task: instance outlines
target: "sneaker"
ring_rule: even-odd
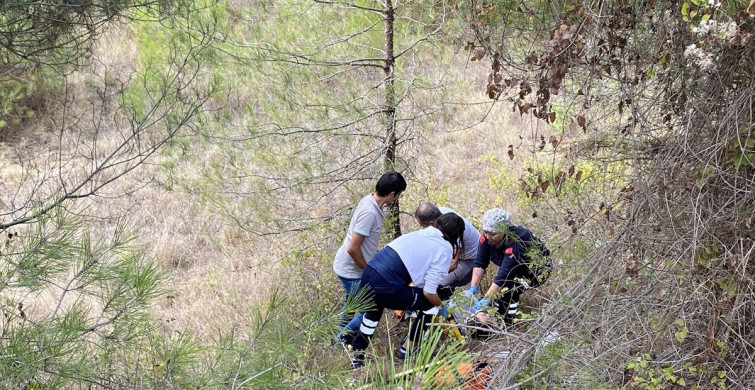
[[[341,345],[346,346],[351,345],[354,339],[354,335],[353,332],[346,332],[344,333],[339,333],[336,338],[336,343],[340,343]]]
[[[395,353],[396,358],[403,360],[407,358],[407,356],[410,357],[416,356],[418,352],[419,348],[415,348],[411,350],[407,351],[406,346],[406,339],[403,339],[402,342],[401,347],[396,350]]]
[[[400,348],[396,349],[395,352],[395,357],[402,360],[406,358],[407,353],[406,348],[407,338],[406,334],[401,340],[400,344]]]
[[[363,367],[365,363],[364,362],[364,355],[358,354],[356,356],[355,354],[351,362],[352,369],[359,369]]]
[[[407,350],[406,352],[405,346],[401,346],[400,348],[395,351],[395,355],[397,359],[403,360],[406,358]]]

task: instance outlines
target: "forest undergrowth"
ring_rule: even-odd
[[[705,389],[747,388],[752,381],[753,256],[755,146],[753,64],[753,14],[743,2],[607,2],[605,7],[563,2],[544,4],[409,2],[393,10],[389,1],[367,5],[289,2],[265,3],[198,1],[160,9],[142,9],[96,36],[91,53],[60,69],[49,63],[5,63],[0,86],[6,93],[0,113],[0,243],[0,388],[457,388],[458,384],[437,381],[449,367],[478,360],[492,364],[490,388]],[[457,344],[433,331],[421,356],[402,364],[391,356],[404,328],[386,312],[365,370],[349,370],[350,352],[333,343],[342,290],[330,267],[357,200],[368,193],[389,162],[409,180],[396,223],[405,233],[419,228],[411,214],[421,200],[452,208],[478,226],[484,210],[500,206],[542,237],[553,253],[556,267],[547,284],[524,294],[522,314],[514,326],[487,340]],[[389,57],[384,25],[395,10],[398,57]],[[380,244],[391,240],[390,220]]]

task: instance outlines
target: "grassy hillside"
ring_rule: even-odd
[[[451,207],[478,225],[486,208],[503,207],[520,223],[538,233],[552,250],[558,267],[546,285],[526,293],[520,322],[493,339],[461,346],[443,339],[433,360],[397,364],[389,355],[402,333],[394,318],[384,318],[367,369],[350,372],[348,351],[332,343],[342,291],[330,267],[357,200],[370,192],[383,169],[392,134],[387,133],[383,3],[223,2],[198,1],[157,16],[155,9],[141,9],[135,19],[112,24],[99,36],[86,61],[67,67],[41,66],[3,75],[4,104],[14,104],[0,126],[0,219],[3,228],[0,255],[0,388],[354,388],[439,388],[435,375],[446,364],[482,359],[492,364],[493,387],[554,388],[740,388],[748,373],[742,360],[752,348],[742,325],[751,313],[752,290],[747,232],[753,224],[747,196],[732,201],[745,235],[732,247],[723,228],[704,233],[697,199],[716,199],[728,177],[751,178],[751,128],[742,127],[742,148],[729,136],[711,156],[728,160],[715,167],[690,162],[686,168],[654,169],[662,158],[679,161],[672,148],[693,138],[680,127],[651,127],[643,134],[624,133],[627,106],[646,104],[648,116],[665,108],[646,100],[654,87],[622,99],[617,111],[613,97],[627,92],[620,79],[605,79],[591,102],[579,86],[589,78],[573,71],[559,94],[550,97],[547,115],[536,118],[536,95],[523,79],[497,79],[496,62],[475,35],[504,5],[481,5],[471,11],[458,4],[411,2],[398,5],[395,29],[396,153],[395,166],[409,181],[398,216],[403,233],[419,228],[410,213],[423,199]],[[524,54],[541,42],[503,34]],[[496,100],[489,99],[490,87],[510,84]],[[527,30],[542,21],[522,18]],[[714,220],[725,220],[730,211],[721,209]],[[474,24],[461,17],[478,11]],[[722,178],[713,194],[705,192]]]
[[[173,43],[183,33],[144,21],[109,29],[96,44],[90,64],[63,75],[49,69],[51,90],[34,92],[46,108],[21,124],[4,127],[2,150],[3,203],[6,222],[34,214],[20,199],[50,203],[104,163],[130,168],[108,172],[85,186],[93,195],[65,197],[56,230],[70,224],[75,239],[85,232],[90,242],[111,238],[118,222],[135,237],[127,245],[139,249],[143,260],[162,271],[161,281],[145,305],[141,328],[116,345],[107,360],[117,368],[82,362],[86,348],[75,354],[55,353],[47,359],[68,359],[72,366],[8,376],[5,385],[95,383],[102,387],[131,385],[139,387],[240,385],[274,387],[340,387],[349,356],[328,344],[341,292],[330,266],[356,199],[370,192],[375,178],[382,170],[374,152],[381,140],[366,133],[380,121],[361,122],[345,132],[328,130],[328,123],[342,125],[370,110],[360,85],[379,80],[380,73],[355,72],[347,78],[328,80],[322,68],[297,68],[284,63],[262,63],[253,49],[228,44],[261,36],[274,37],[259,44],[285,46],[308,35],[314,46],[321,43],[310,34],[288,37],[285,23],[308,24],[332,15],[285,14],[291,10],[278,9],[283,25],[254,25],[259,31],[232,30],[218,18],[234,18],[254,22],[247,11],[229,6],[204,10],[199,19],[228,37],[212,49],[200,42]],[[535,121],[509,117],[507,107],[489,102],[480,91],[483,64],[469,61],[468,54],[450,43],[418,49],[400,65],[402,88],[413,95],[400,106],[399,114],[406,123],[398,156],[410,186],[403,199],[402,227],[406,232],[418,228],[409,214],[419,201],[427,199],[453,207],[478,224],[482,211],[495,205],[524,213],[514,192],[500,182],[515,183],[519,165],[505,154],[510,143],[524,154],[543,129]],[[6,334],[57,319],[60,308],[86,307],[91,316],[108,305],[55,286],[67,281],[77,284],[65,270],[67,253],[51,278],[59,281],[41,291],[19,282],[14,289],[5,288]],[[127,143],[130,131],[151,125],[150,110],[162,110],[158,98],[184,99],[161,87],[173,69],[162,64],[179,64],[189,58],[186,87],[204,95],[203,114],[193,118],[154,152]],[[144,145],[160,145],[177,107],[168,103],[158,125],[139,136]],[[23,251],[29,240],[17,239],[53,221],[11,225],[5,246]],[[291,377],[289,365],[300,366],[302,373],[320,372],[323,381]],[[14,257],[3,258],[9,281],[16,263]],[[290,129],[311,127],[308,134],[273,129],[283,123]],[[146,159],[132,168],[125,151]],[[336,95],[341,98],[324,112],[323,106]],[[365,21],[358,18],[348,22],[357,27]],[[209,95],[210,83],[219,87]]]

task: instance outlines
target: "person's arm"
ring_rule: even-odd
[[[478,287],[480,281],[485,271],[485,269],[481,267],[474,267],[473,269],[471,282],[470,285],[476,287]]]
[[[478,244],[477,254],[475,260],[473,264],[473,269],[471,283],[471,287],[474,287],[475,292],[476,292],[482,277],[490,261],[491,251],[490,245],[487,245],[487,240],[484,235],[481,235]]]
[[[450,266],[449,269],[449,273],[453,271],[458,267],[458,263],[461,250],[457,247],[454,251],[454,254],[451,260]]]
[[[437,293],[430,293],[424,290],[423,289],[423,293],[426,299],[435,306],[440,306],[442,305],[442,301]]]
[[[353,260],[356,265],[362,270],[366,267],[367,263],[361,250],[361,245],[365,238],[364,236],[354,233],[351,238],[347,247],[347,252]]]
[[[502,286],[497,285],[494,281],[490,286],[488,290],[485,295],[486,296],[500,292],[502,290]]]

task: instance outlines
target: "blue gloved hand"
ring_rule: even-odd
[[[478,311],[488,306],[490,302],[488,298],[482,298],[476,302],[474,306],[475,311]]]
[[[448,305],[442,305],[439,310],[438,315],[443,319],[449,318],[448,317]]]
[[[478,291],[478,287],[476,286],[471,286],[467,289],[473,294],[476,294]]]

